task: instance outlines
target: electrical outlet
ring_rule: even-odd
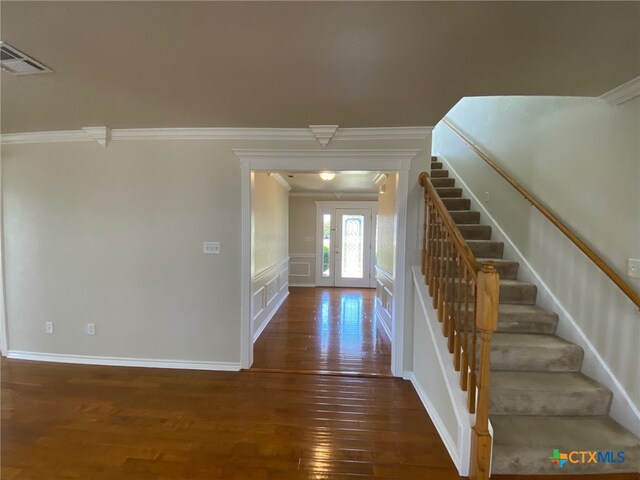
[[[207,254],[219,254],[220,252],[220,242],[204,242],[204,253]]]
[[[485,191],[484,194],[484,203],[487,203],[487,205],[490,201],[490,195],[489,191]]]
[[[54,331],[53,322],[47,321],[49,322],[45,322],[45,332],[49,334],[53,334]]]
[[[640,278],[640,259],[636,259],[630,258],[628,260],[628,276],[632,278]]]
[[[95,324],[93,323],[87,323],[87,335],[95,335]]]

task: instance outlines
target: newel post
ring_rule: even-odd
[[[497,326],[499,298],[499,275],[492,264],[486,264],[478,274],[477,291],[477,307],[476,324],[480,334],[480,351],[477,406],[476,413],[476,422],[472,430],[471,443],[470,478],[474,480],[485,480],[490,478],[491,446],[492,441],[488,427],[489,390],[491,337]]]

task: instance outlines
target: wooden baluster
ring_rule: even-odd
[[[476,355],[477,333],[477,328],[478,310],[477,306],[478,292],[477,284],[473,284],[474,317],[473,322],[470,326],[471,330],[469,350],[469,367],[468,392],[468,408],[470,413],[475,413],[476,409]]]
[[[442,231],[438,210],[434,211],[436,224],[434,240],[434,248],[433,271],[432,280],[430,286],[430,293],[432,297],[433,307],[437,309],[439,290],[439,279],[440,263],[439,261],[441,245],[440,238]]]
[[[441,276],[441,290],[442,294],[440,298],[438,313],[439,320],[443,325],[443,334],[446,338],[448,331],[448,324],[447,305],[449,293],[448,282],[448,274],[449,268],[448,259],[450,247],[450,241],[448,236],[448,232],[445,231],[445,234],[443,238],[443,272]]]
[[[465,265],[464,270],[464,290],[465,304],[463,325],[462,346],[461,375],[461,388],[465,391],[467,390],[469,370],[468,354],[469,342],[468,344],[469,338],[468,334],[470,326],[469,324],[470,320],[469,303],[470,286],[469,273]]]
[[[470,477],[474,480],[487,480],[489,476],[489,471],[491,456],[491,438],[488,428],[488,420],[490,373],[490,359],[491,337],[497,326],[499,298],[499,276],[492,264],[488,264],[483,266],[478,278],[476,305],[476,320],[481,339],[480,352],[478,388],[478,396],[476,421],[472,431],[471,444],[471,468]]]
[[[456,256],[454,245],[451,242],[450,247],[449,255],[447,260],[448,268],[447,284],[449,289],[447,297],[447,309],[446,313],[448,321],[447,328],[447,335],[448,340],[447,344],[449,353],[453,354],[454,350],[455,332],[455,269],[454,256]]]
[[[431,282],[433,267],[433,261],[435,248],[435,244],[434,242],[435,238],[434,234],[435,226],[434,214],[433,211],[434,207],[432,202],[429,197],[427,202],[428,214],[429,231],[428,246],[426,262],[426,266],[425,279],[428,285],[433,282]]]
[[[457,299],[455,311],[455,327],[454,332],[455,336],[454,341],[454,367],[456,371],[460,371],[461,363],[461,341],[462,319],[461,309],[462,291],[463,287],[462,283],[463,267],[460,255],[456,255],[456,265],[455,278],[457,279],[455,291],[457,295]]]
[[[423,240],[422,247],[421,268],[421,272],[425,277],[425,282],[427,279],[426,274],[427,270],[426,266],[429,244],[428,245],[429,228],[427,220],[428,218],[428,198],[425,192],[424,199],[424,205],[423,228]]]

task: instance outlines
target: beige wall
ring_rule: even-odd
[[[395,243],[396,205],[396,189],[397,173],[389,173],[386,183],[386,192],[378,196],[378,217],[377,238],[376,265],[385,271],[392,277],[395,275]]]
[[[106,149],[93,142],[68,142],[2,145],[2,169],[7,313],[9,350],[49,354],[219,362],[240,363],[240,163],[232,148],[321,149],[317,141],[242,141],[180,140],[134,141],[113,140]],[[335,141],[326,148],[424,148],[424,141]],[[203,241],[221,241],[221,255],[203,255]],[[44,333],[44,321],[54,321],[55,334]],[[96,324],[96,336],[85,335],[88,322]],[[278,288],[286,287],[286,278],[279,277]]]
[[[289,217],[288,191],[266,172],[254,172],[253,177],[252,202],[252,274],[256,274],[285,259],[288,255],[288,221]]]
[[[81,355],[228,362],[239,362],[240,168],[229,143],[205,141],[113,141],[106,150],[93,142],[2,146],[6,291],[9,350]],[[203,255],[203,241],[221,241],[221,255]],[[96,323],[96,336],[85,335],[86,322]],[[44,321],[54,321],[54,335],[44,333]]]
[[[601,99],[549,97],[490,97],[462,99],[446,116],[589,243],[624,278],[640,292],[640,281],[626,276],[626,258],[640,258],[640,97],[616,107]],[[539,288],[539,302],[561,314],[558,334],[586,347],[584,371],[611,387],[611,381],[596,360],[596,353],[602,357],[637,408],[640,404],[640,366],[637,353],[640,334],[640,317],[637,308],[567,239],[449,131],[446,126],[439,124],[434,131],[433,154],[444,156],[482,202],[535,272],[557,299],[561,308],[555,307],[554,298]],[[620,395],[615,395],[611,413],[623,422],[626,409]],[[522,265],[522,276],[534,276]],[[514,251],[507,246],[507,254],[516,255]],[[589,350],[589,342],[593,345],[595,352]]]

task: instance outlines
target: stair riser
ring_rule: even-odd
[[[583,352],[581,348],[572,344],[561,345],[550,348],[540,348],[525,346],[518,347],[499,345],[492,345],[490,362],[492,370],[529,371],[568,372],[577,372],[581,369],[583,357]]]
[[[535,285],[529,284],[517,284],[517,286],[509,285],[501,282],[499,293],[500,303],[505,304],[528,305],[535,305],[536,289]],[[448,298],[457,301],[458,293],[458,285],[457,281],[452,285],[450,279],[446,287],[448,295],[454,295],[453,297],[449,296]],[[474,293],[472,285],[470,288],[470,297],[472,298]],[[464,287],[460,295],[464,297],[465,292]],[[444,272],[452,275],[451,271],[447,272]]]
[[[452,218],[456,224],[479,224],[480,220],[480,213],[476,211],[451,211],[450,214]]]
[[[471,240],[488,240],[491,238],[491,234],[492,230],[490,226],[484,225],[459,225],[458,227],[464,239]]]
[[[431,162],[431,170],[439,170],[443,168],[443,166],[442,162]]]
[[[558,478],[565,475],[583,475],[606,474],[629,472],[636,472],[640,461],[640,449],[624,449],[624,463],[603,462],[599,463],[566,463],[561,469],[557,464],[553,464],[548,458],[552,455],[553,451],[547,448],[531,447],[525,452],[520,451],[517,447],[511,447],[500,445],[494,448],[492,464],[492,475],[504,474],[517,475],[548,475]],[[618,451],[615,447],[604,444],[600,449],[605,452],[612,450],[615,459]],[[580,451],[580,439],[576,439],[576,450]]]
[[[557,316],[550,315],[518,314],[506,314],[499,312],[497,331],[507,333],[521,333],[544,334],[554,334],[556,330],[558,321]]]
[[[470,208],[470,199],[454,198],[443,198],[442,200],[446,208],[450,211],[469,210]]]
[[[475,257],[500,259],[503,257],[504,245],[502,242],[499,242],[483,240],[473,241],[474,240],[466,242],[473,253]]]
[[[445,187],[454,187],[455,183],[455,179],[453,178],[432,178],[431,181],[432,185],[436,188]]]
[[[506,279],[515,280],[517,277],[517,264],[515,267],[511,264],[495,263],[494,265],[499,274],[501,279]],[[458,269],[454,262],[449,263],[449,274],[448,278],[458,278]],[[441,257],[437,257],[438,266],[440,265]],[[447,266],[445,263],[444,267],[446,270]],[[464,270],[462,274],[464,275]]]
[[[612,397],[612,393],[604,389],[595,389],[591,391],[574,392],[568,393],[564,392],[530,391],[526,392],[497,389],[491,389],[489,406],[490,414],[495,415],[539,415],[556,416],[560,415],[583,416],[593,416],[608,415]]]
[[[520,283],[515,285],[507,284],[501,282],[500,286],[499,295],[500,303],[508,304],[529,305],[535,304],[537,292],[536,286],[532,284],[524,284]]]
[[[446,170],[433,170],[431,173],[431,177],[434,178],[447,178],[448,176],[448,171]]]
[[[437,187],[436,191],[440,197],[441,198],[460,198],[462,195],[462,191],[460,188],[452,187]]]

